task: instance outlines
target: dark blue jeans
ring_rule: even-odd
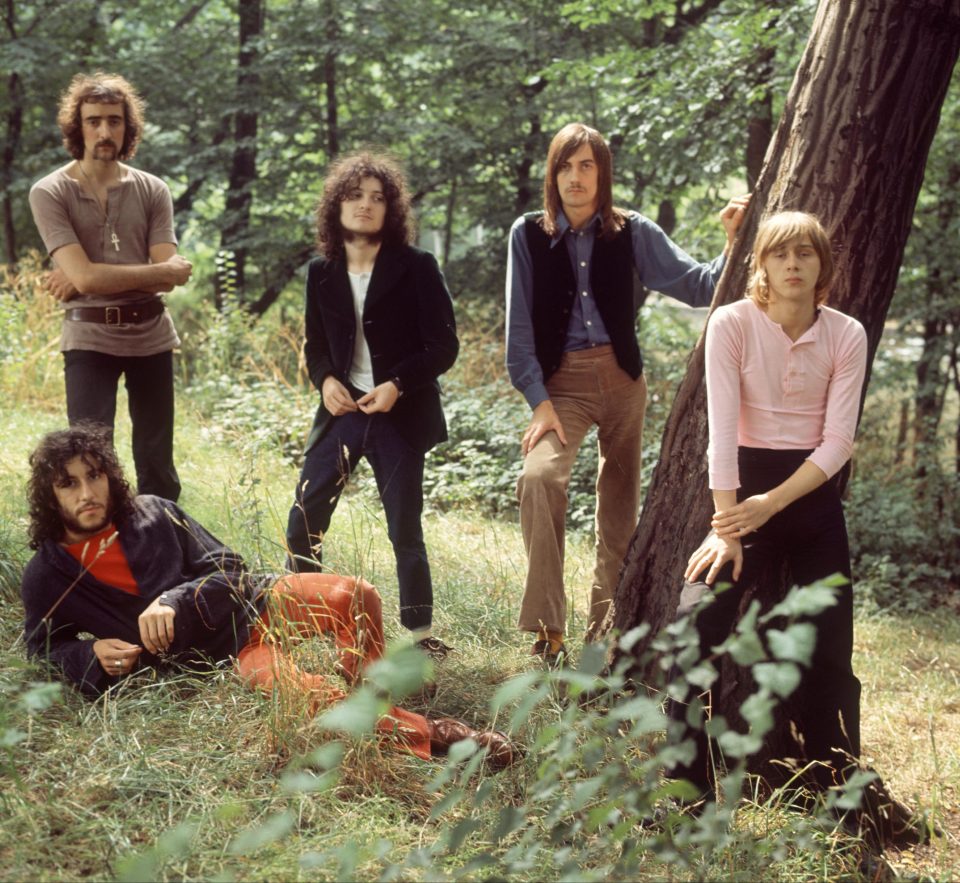
[[[401,624],[411,630],[429,626],[432,621],[433,594],[430,570],[423,538],[422,527],[424,453],[413,449],[400,435],[387,415],[353,412],[337,417],[323,437],[307,454],[288,519],[287,538],[289,554],[288,565],[291,570],[305,572],[321,570],[322,541],[347,480],[363,456],[370,463],[375,477],[397,563]]]
[[[810,620],[818,632],[810,669],[804,670],[798,690],[784,701],[801,737],[795,756],[821,762],[827,766],[815,767],[812,774],[816,782],[825,787],[840,778],[839,774],[860,752],[859,708],[861,684],[852,672],[853,612],[848,539],[842,505],[833,482],[826,483],[781,511],[743,541],[744,560],[739,582],[732,582],[732,563],[722,568],[715,583],[733,584],[702,608],[698,602],[714,590],[703,582],[685,584],[677,614],[678,618],[693,612],[700,641],[701,658],[706,656],[731,633],[746,587],[758,585],[755,597],[764,605],[766,595],[764,581],[778,579],[784,565],[788,568],[790,584],[804,586],[838,573],[846,577],[849,583],[839,588],[838,602]],[[810,452],[740,448],[739,455],[741,482],[738,499],[771,490],[792,474]],[[697,746],[697,758],[688,766],[672,768],[670,776],[688,779],[705,791],[710,791],[712,778],[707,737],[699,727],[691,727],[686,719],[687,705],[670,701],[667,708],[672,719],[681,723],[682,738],[692,738]],[[712,686],[714,696],[721,694],[725,686],[719,681]]]
[[[123,374],[128,395],[128,406],[132,427],[132,449],[139,493],[156,495],[176,502],[182,487],[173,460],[174,404],[173,353],[169,351],[149,356],[118,356],[91,350],[68,350],[63,353],[68,421],[71,426],[83,420],[93,421],[108,427],[113,433],[119,377]]]

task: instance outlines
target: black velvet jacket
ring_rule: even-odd
[[[451,298],[434,256],[413,246],[383,246],[376,258],[363,310],[363,331],[370,350],[374,379],[379,384],[398,377],[403,394],[387,415],[410,445],[423,453],[447,437],[446,425],[441,405],[438,378],[454,364],[459,347]],[[331,374],[346,386],[352,361],[357,330],[352,295],[345,260],[316,259],[309,264],[306,294],[304,351],[310,378],[319,391],[324,379]],[[318,443],[334,419],[321,402],[305,449]]]
[[[147,495],[136,497],[134,513],[118,531],[118,538],[141,594],[136,596],[95,580],[58,542],[46,541],[25,568],[21,584],[28,655],[49,661],[65,679],[89,696],[97,696],[117,680],[104,672],[93,652],[94,639],[116,638],[141,645],[137,618],[155,598],[163,594],[163,603],[175,609],[173,647],[163,660],[143,650],[137,664],[158,667],[169,662],[189,665],[221,661],[238,652],[246,643],[251,622],[263,603],[262,584],[267,578],[254,579],[246,572],[243,560],[170,501]]]

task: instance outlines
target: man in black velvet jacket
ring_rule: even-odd
[[[306,449],[305,461],[288,519],[287,536],[290,569],[301,573],[321,570],[322,541],[346,481],[363,456],[370,462],[376,481],[397,563],[401,623],[427,653],[441,658],[449,648],[431,634],[433,601],[431,576],[421,525],[425,452],[447,437],[437,378],[453,365],[459,348],[451,299],[434,256],[412,246],[413,222],[405,180],[399,168],[386,156],[362,153],[345,156],[332,165],[316,210],[318,256],[309,266],[306,294],[304,351],[311,380],[322,396]]]

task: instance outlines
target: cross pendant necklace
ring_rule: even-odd
[[[88,184],[95,200],[103,215],[104,227],[110,227],[110,241],[116,253],[120,251],[120,241],[116,231],[115,225],[110,221],[108,212],[109,198],[108,194],[104,203],[102,203],[97,195],[92,181],[83,167],[82,162],[77,161],[77,165]],[[124,192],[121,190],[120,200],[122,203]],[[118,181],[120,177],[120,172],[118,166]],[[116,211],[119,216],[119,204]]]

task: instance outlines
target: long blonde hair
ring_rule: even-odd
[[[761,222],[756,235],[752,260],[753,273],[747,288],[747,297],[752,298],[760,307],[770,304],[770,291],[765,270],[763,265],[770,253],[789,242],[802,238],[809,239],[820,260],[820,271],[815,290],[815,305],[820,306],[826,301],[835,268],[831,245],[828,236],[818,219],[812,214],[796,211],[785,211],[773,215]]]

